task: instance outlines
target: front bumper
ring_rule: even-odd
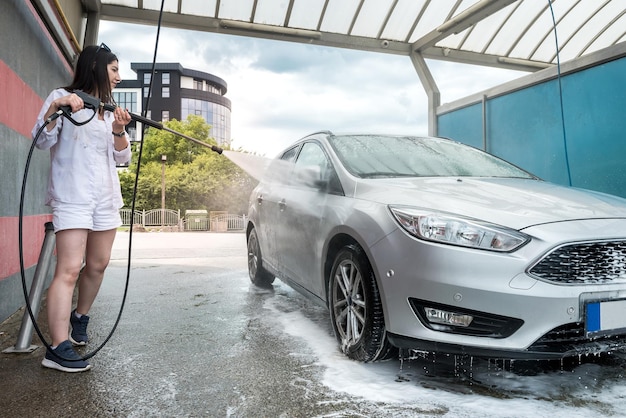
[[[502,358],[549,359],[610,351],[626,347],[626,329],[612,333],[590,335],[585,328],[587,302],[626,299],[626,284],[560,285],[532,277],[525,271],[544,254],[557,245],[589,238],[577,236],[579,230],[566,223],[542,226],[540,231],[524,231],[533,237],[533,241],[516,252],[507,254],[483,251],[419,241],[398,230],[393,232],[370,248],[370,258],[379,281],[379,289],[383,299],[387,329],[391,343],[402,348]],[[481,313],[487,320],[486,330],[490,330],[489,317],[504,318],[503,326],[507,332],[488,332],[481,334],[476,331],[459,328],[457,332],[433,327],[421,318],[415,304],[415,300],[429,302],[433,305],[448,307],[453,311]],[[604,238],[597,222],[584,227],[600,234],[597,239],[626,236],[626,222],[621,222],[618,229],[607,227]]]

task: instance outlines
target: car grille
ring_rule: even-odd
[[[626,335],[622,334],[603,336],[591,338],[587,337],[584,328],[584,323],[570,323],[554,329],[546,334],[529,347],[526,351],[533,352],[544,352],[561,353],[570,357],[576,353],[581,354],[586,354],[604,352],[609,352],[612,350],[623,350],[626,346]]]
[[[561,246],[549,253],[529,270],[529,274],[538,278],[562,284],[594,284],[617,283],[626,283],[626,241],[603,241],[601,242],[592,242],[578,243]]]

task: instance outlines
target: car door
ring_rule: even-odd
[[[277,237],[280,226],[280,219],[279,221],[280,209],[279,203],[282,198],[282,192],[293,168],[293,162],[300,146],[296,146],[287,150],[278,158],[272,161],[267,169],[263,178],[260,182],[253,197],[258,219],[256,224],[260,247],[262,256],[265,264],[271,266],[275,271],[281,272],[280,262],[281,254],[280,242]]]
[[[280,246],[281,268],[290,278],[310,292],[322,297],[324,292],[321,276],[321,252],[330,227],[327,210],[329,199],[336,199],[343,194],[334,169],[331,163],[320,144],[314,140],[303,144],[299,152],[288,182],[281,194],[279,202],[279,220],[280,226],[277,230],[277,240]]]

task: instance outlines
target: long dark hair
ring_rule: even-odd
[[[88,94],[98,97],[102,103],[114,104],[111,91],[111,87],[108,74],[107,65],[119,59],[115,56],[106,45],[102,44],[99,46],[93,45],[85,47],[80,54],[76,66],[73,80],[71,84],[63,88],[71,92],[75,90],[81,90]]]

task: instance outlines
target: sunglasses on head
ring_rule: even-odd
[[[101,43],[97,49],[96,51],[96,55],[100,50],[104,50],[108,52],[111,52],[111,50],[105,43]]]

